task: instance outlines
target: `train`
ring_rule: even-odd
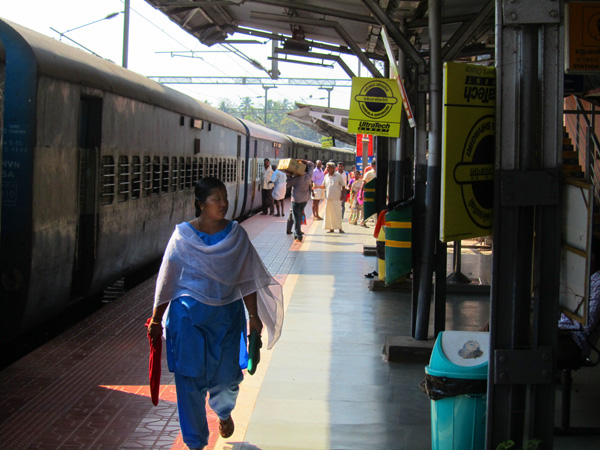
[[[274,163],[283,158],[342,161],[349,166],[354,164],[355,153],[348,149],[328,148],[235,117],[115,64],[0,18],[0,126],[2,130],[2,196],[0,232],[0,316],[2,323],[2,341],[7,342],[48,321],[76,303],[86,301],[116,281],[160,258],[176,224],[194,217],[194,186],[198,179],[207,176],[217,177],[225,183],[230,201],[227,216],[231,220],[246,217],[261,207],[259,183],[264,170],[263,159],[268,158]]]

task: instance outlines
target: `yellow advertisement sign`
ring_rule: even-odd
[[[326,148],[333,147],[333,137],[328,137],[325,136],[321,137],[321,142],[322,148]]]
[[[349,113],[348,132],[356,134],[367,134],[391,137],[399,137],[402,103],[397,81],[385,78],[355,78],[352,81],[351,103]]]
[[[446,63],[444,74],[444,101],[442,171],[442,187],[440,233],[441,240],[446,242],[490,235],[492,226],[493,184],[495,145],[495,107],[496,81],[495,68],[468,64]]]
[[[568,72],[600,72],[600,2],[574,2],[568,3],[567,38],[567,54],[565,59]]]

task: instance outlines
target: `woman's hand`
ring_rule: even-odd
[[[154,343],[160,342],[160,339],[162,339],[162,332],[163,328],[161,323],[150,322],[148,326],[148,334]]]
[[[253,333],[251,332],[256,329],[259,335],[261,334],[263,326],[263,324],[258,315],[251,315],[249,319],[249,327],[248,334],[249,334]]]

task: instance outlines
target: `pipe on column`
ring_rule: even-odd
[[[429,96],[430,100],[429,109],[430,113],[429,128],[429,145],[426,194],[425,203],[425,228],[423,236],[423,248],[419,286],[417,312],[417,321],[415,331],[415,340],[427,340],[430,311],[433,272],[435,265],[435,247],[437,240],[439,224],[441,157],[442,121],[442,68],[441,45],[441,0],[428,0],[429,11],[430,75]]]

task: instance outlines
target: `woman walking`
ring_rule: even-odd
[[[196,219],[177,225],[166,249],[157,282],[153,314],[148,333],[154,342],[162,338],[164,321],[169,371],[175,372],[175,378],[180,425],[184,442],[191,449],[203,449],[208,443],[209,433],[205,410],[206,394],[209,393],[209,405],[218,416],[220,435],[226,439],[235,432],[231,413],[234,408],[243,376],[241,369],[247,366],[247,326],[244,305],[248,313],[250,333],[255,330],[260,334],[264,324],[269,332],[268,348],[272,348],[280,335],[283,322],[283,303],[282,288],[267,271],[243,228],[237,222],[227,220],[228,203],[226,187],[219,179],[209,177],[199,180],[195,188]]]

